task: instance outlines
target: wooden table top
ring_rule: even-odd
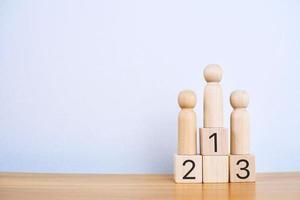
[[[243,199],[241,200],[254,199],[287,200],[291,199],[300,200],[300,172],[292,173],[273,173],[257,174],[257,179],[256,183],[193,184],[175,184],[171,175],[110,175],[88,174],[41,174],[19,173],[0,173],[0,200],[13,200],[17,199],[28,200],[48,200],[52,199],[59,200],[71,199],[74,200],[81,199],[90,200],[94,199],[100,200],[105,199],[112,200],[127,199],[133,200],[137,199],[150,200],[165,200],[172,199],[181,200],[220,199],[224,200],[231,199]]]

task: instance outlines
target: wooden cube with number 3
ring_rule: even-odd
[[[250,154],[247,154],[243,155],[230,155],[230,162],[229,160],[230,166],[230,182],[254,182],[255,180],[255,156]]]
[[[202,183],[202,156],[200,155],[175,155],[174,158],[174,170],[175,168],[174,174],[174,178],[176,183]]]
[[[228,133],[226,128],[200,128],[200,149],[201,155],[228,155],[229,153],[228,137]]]

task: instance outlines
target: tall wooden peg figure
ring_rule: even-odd
[[[250,154],[250,127],[249,123],[250,119],[247,109],[249,102],[249,97],[246,91],[237,90],[231,93],[230,102],[233,108],[231,115],[230,121],[231,137],[231,143],[230,168],[230,182],[251,182],[255,181],[255,156]]]
[[[212,156],[219,155],[228,155],[229,153],[228,136],[227,129],[223,127],[223,95],[222,88],[219,82],[221,81],[222,77],[222,70],[220,66],[215,64],[211,64],[206,66],[204,70],[204,77],[207,82],[204,91],[204,99],[203,112],[204,110],[203,119],[204,119],[203,128],[200,128],[200,151],[202,155]]]
[[[213,128],[217,127],[218,128],[223,127],[223,95],[222,88],[219,82],[221,81],[223,72],[220,66],[215,64],[209,64],[204,70],[204,77],[207,83],[204,90],[204,110],[203,108],[204,116],[203,114],[204,120],[204,128]]]
[[[194,92],[190,90],[185,90],[179,93],[178,99],[178,103],[181,109],[179,113],[178,120],[178,152],[174,158],[174,179],[176,183],[202,183],[202,155],[197,155],[197,135],[196,114],[193,110],[196,104],[196,96]]]
[[[185,90],[181,92],[180,93],[178,97],[178,103],[181,109],[179,113],[178,120],[178,154],[181,155],[195,155],[197,152],[197,142],[196,138],[197,134],[196,115],[196,114],[193,110],[196,104],[196,96],[194,92],[190,90]]]
[[[204,77],[207,83],[204,90],[203,109],[203,118],[204,122],[203,124],[204,128],[200,128],[200,151],[203,156],[203,183],[228,182],[229,178],[228,161],[229,160],[228,153],[229,155],[228,136],[227,129],[223,127],[223,95],[222,88],[220,84],[222,77],[223,72],[220,66],[216,64],[211,64],[206,66],[204,70]]]

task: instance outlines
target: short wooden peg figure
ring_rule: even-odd
[[[204,114],[203,113],[204,121],[204,128],[218,128],[223,127],[223,95],[222,88],[219,82],[221,81],[222,77],[222,70],[220,66],[215,64],[209,64],[204,70],[204,77],[207,83],[204,90],[204,106],[203,110]]]
[[[185,90],[179,93],[178,99],[178,103],[181,109],[178,116],[178,153],[174,157],[174,179],[176,183],[202,183],[202,156],[197,154],[197,140],[196,142],[197,135],[196,114],[193,110],[196,104],[196,96],[194,92],[190,90]]]
[[[231,128],[231,154],[249,154],[250,152],[250,128],[249,121],[250,119],[249,114],[247,110],[247,107],[249,103],[249,97],[246,91],[237,90],[233,92],[232,93],[230,97],[230,102],[234,110],[232,111],[230,121],[231,125],[230,130]]]
[[[196,114],[193,110],[196,104],[196,96],[194,92],[190,90],[185,90],[181,92],[180,93],[178,97],[178,103],[182,110],[180,112],[178,118],[178,154],[181,155],[195,155],[197,152],[197,144],[196,139],[197,131],[196,118]]]
[[[250,154],[250,135],[249,114],[247,109],[249,102],[249,97],[246,91],[237,90],[231,93],[230,102],[233,108],[231,115],[230,121],[231,125],[230,130],[231,128],[231,153],[229,162],[230,168],[230,182],[251,182],[255,181],[255,156]]]

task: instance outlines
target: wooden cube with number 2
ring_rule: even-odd
[[[200,147],[201,155],[228,155],[229,153],[228,140],[228,136],[227,129],[225,128],[200,128]]]
[[[202,156],[200,155],[175,155],[174,160],[174,178],[176,183],[202,183]]]

